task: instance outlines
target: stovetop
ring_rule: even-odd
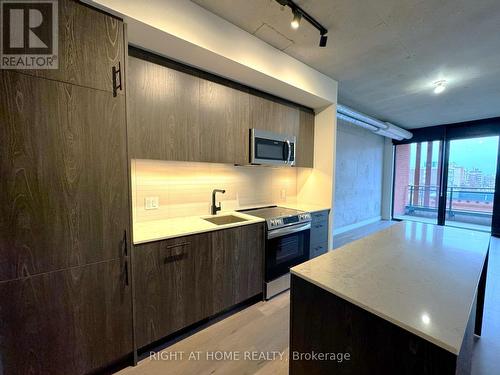
[[[298,210],[281,207],[277,206],[269,207],[256,209],[242,210],[246,214],[262,218],[266,220],[266,225],[268,230],[272,230],[281,228],[286,227],[297,224],[306,223],[311,221],[311,217],[310,213]]]
[[[284,217],[298,215],[304,213],[303,211],[281,207],[276,206],[274,207],[268,207],[256,209],[245,210],[241,211],[253,216],[259,217],[265,219],[271,219]]]

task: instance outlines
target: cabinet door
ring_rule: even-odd
[[[263,224],[257,224],[218,231],[213,233],[212,242],[213,264],[213,293],[214,313],[219,312],[262,292],[263,284],[264,228]]]
[[[162,241],[141,245],[135,247],[134,273],[135,278],[136,324],[136,335],[138,347],[142,347],[177,331],[210,315],[209,304],[211,287],[210,259],[210,243],[209,234],[202,234]]]
[[[249,94],[208,80],[200,80],[200,123],[201,141],[200,145],[201,151],[200,160],[206,162],[224,163],[247,164],[249,161]]]
[[[102,90],[112,92],[112,66],[118,67],[118,61],[123,68],[124,46],[123,22],[116,18],[105,14],[73,0],[58,0],[59,20],[58,34],[59,44],[59,60],[58,69],[48,70],[24,70],[23,73]],[[125,83],[125,78],[122,73],[123,82]]]
[[[306,111],[300,110],[300,115],[299,130],[297,140],[297,156],[296,167],[304,167],[313,168],[314,154],[314,114]]]
[[[127,76],[129,86],[128,90],[129,134],[132,158],[187,161],[200,161],[199,99],[200,78],[134,57],[129,57]]]
[[[253,95],[250,95],[250,128],[254,128],[282,134],[295,136],[298,137],[299,125],[299,109],[279,103]]]
[[[9,375],[40,374],[45,375],[85,374],[119,360],[132,353],[132,333],[131,302],[130,287],[126,286],[123,268],[119,259],[39,275],[0,283],[0,355],[2,359],[2,374]]]
[[[31,275],[104,260],[116,259],[121,256],[124,231],[129,225],[129,212],[124,95],[113,98],[111,93],[53,81],[9,71],[0,71],[0,176],[0,281]]]
[[[329,219],[328,221],[329,210],[320,211],[312,213],[312,218],[310,236],[310,259],[323,254],[328,251],[328,227]]]

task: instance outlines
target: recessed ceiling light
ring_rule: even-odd
[[[301,17],[302,17],[300,12],[296,10],[294,11],[293,12],[293,19],[291,22],[291,27],[294,29],[298,29],[300,25],[300,23]]]
[[[441,80],[436,82],[435,81],[434,86],[435,86],[434,91],[435,94],[439,94],[446,90],[446,80]]]
[[[429,315],[426,313],[424,313],[421,318],[423,323],[426,325],[429,325],[431,320]]]

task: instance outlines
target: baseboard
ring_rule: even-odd
[[[368,219],[352,224],[341,227],[333,230],[333,235],[337,235],[357,228],[377,222],[382,220],[382,216],[377,216],[372,218]]]

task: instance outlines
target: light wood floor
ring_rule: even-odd
[[[138,366],[127,368],[118,373],[122,375],[224,374],[288,375],[289,299],[289,293],[285,292],[268,302],[260,302],[222,320],[163,350],[163,358],[154,360],[147,358],[141,361]],[[488,273],[483,336],[475,342],[472,375],[491,375],[500,374],[500,239],[492,238]],[[261,359],[243,360],[244,352],[254,352],[285,353],[282,361],[277,355],[276,360]],[[213,353],[224,350],[228,353],[240,353],[240,360],[225,360],[207,359],[207,353]],[[200,360],[189,360],[188,356],[191,351],[200,351]],[[175,353],[184,353],[184,358],[180,359],[180,354],[174,357]]]
[[[161,359],[155,359],[147,358],[141,361],[138,366],[127,368],[118,373],[122,375],[150,375],[225,374],[229,375],[250,374],[288,374],[287,359],[288,355],[289,323],[289,291],[276,297],[269,302],[259,302],[169,347],[163,351],[165,357]],[[244,359],[245,352],[276,352],[276,360],[267,360],[259,358],[248,360]],[[241,356],[240,360],[217,360],[206,357],[224,351],[228,353],[237,353]],[[189,354],[193,351],[200,351],[200,360],[188,359]],[[184,359],[172,357],[175,353],[184,353]],[[283,360],[280,360],[278,353],[283,354]]]

